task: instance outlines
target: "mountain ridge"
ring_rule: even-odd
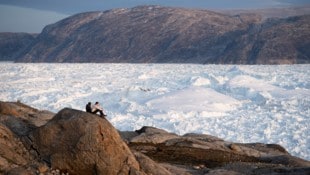
[[[16,33],[6,32],[4,33],[0,33],[0,61],[15,61],[15,59],[14,58],[22,52],[30,43],[34,41],[37,35],[38,34],[20,33]]]
[[[310,15],[299,16],[284,18],[273,18],[265,20],[261,15],[254,13],[243,13],[231,15],[207,10],[179,8],[156,6],[139,6],[128,9],[116,9],[100,12],[88,12],[75,15],[45,27],[35,40],[25,50],[15,57],[17,62],[55,62],[59,63],[66,62],[73,63],[77,62],[118,63],[187,63],[210,64],[285,64],[310,63],[309,42],[310,35],[309,28]]]

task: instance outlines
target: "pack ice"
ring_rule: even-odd
[[[134,130],[146,126],[152,126],[179,134],[183,134],[192,132],[212,135],[236,142],[251,142],[276,143],[285,147],[292,154],[310,160],[310,65],[283,65],[271,66],[257,65],[253,66],[237,65],[204,65],[182,64],[32,64],[0,63],[0,101],[20,101],[40,109],[56,112],[65,107],[83,110],[87,102],[100,102],[108,115],[108,119],[118,130]]]

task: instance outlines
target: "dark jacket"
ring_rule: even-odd
[[[91,103],[88,103],[86,106],[86,112],[92,113],[90,112],[92,112]]]

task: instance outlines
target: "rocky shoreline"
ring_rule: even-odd
[[[107,174],[112,175],[117,174],[140,175],[173,175],[236,174],[289,174],[302,175],[310,174],[310,162],[291,155],[281,146],[276,144],[248,143],[246,144],[229,142],[213,136],[208,135],[191,133],[180,136],[157,128],[145,126],[135,131],[117,131],[108,120],[92,114],[77,110],[67,108],[63,109],[56,114],[48,111],[42,111],[18,102],[0,102],[0,174]]]

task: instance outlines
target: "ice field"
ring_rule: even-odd
[[[249,142],[275,143],[283,146],[293,155],[310,160],[310,65],[247,66],[241,65],[205,65],[183,64],[26,64],[8,63],[2,62],[0,66],[0,101],[20,101],[36,108],[56,112],[66,107],[84,110],[87,102],[100,102],[108,115],[107,119],[119,130],[131,130],[139,129],[143,126],[152,126],[182,135],[191,132],[209,134],[231,141],[244,143]]]

